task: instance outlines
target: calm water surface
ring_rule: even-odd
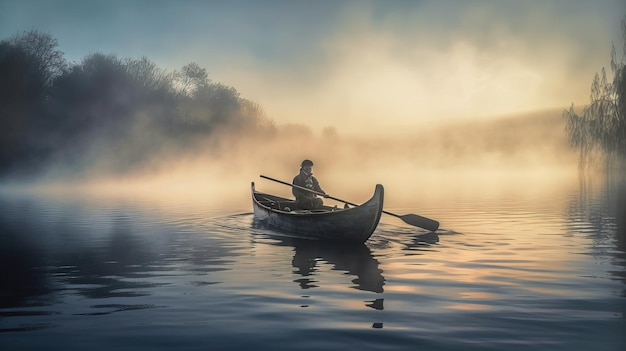
[[[408,226],[393,217],[385,217],[371,239],[365,245],[344,245],[283,238],[254,221],[247,199],[233,208],[119,196],[93,197],[76,194],[55,195],[4,190],[0,197],[0,350],[235,350],[258,349],[277,350],[419,350],[626,350],[626,253],[624,239],[625,188],[554,181],[546,185],[534,179],[534,186],[461,184],[430,206],[386,208],[398,214],[416,213],[440,220],[442,228],[434,234]]]

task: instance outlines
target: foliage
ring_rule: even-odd
[[[608,80],[605,68],[595,75],[591,87],[590,104],[583,109],[582,115],[576,114],[573,104],[568,110],[564,111],[564,116],[567,120],[566,128],[571,146],[580,150],[580,161],[582,167],[588,166],[595,156],[600,155],[609,168],[617,162],[623,164],[626,160],[626,71],[625,67],[626,49],[626,19],[621,22],[624,41],[622,60],[618,61],[614,45],[611,52],[611,71],[614,79]]]
[[[54,78],[62,74],[64,68],[68,65],[64,57],[64,53],[57,49],[58,43],[50,34],[45,34],[32,30],[19,35],[14,36],[7,41],[10,45],[21,49],[29,56],[36,60],[37,64],[37,72],[41,77],[45,85],[50,85]]]
[[[274,127],[257,104],[241,97],[236,89],[210,80],[206,70],[195,63],[186,64],[180,71],[169,72],[158,67],[146,57],[138,59],[121,59],[113,55],[94,53],[85,57],[78,63],[69,65],[57,47],[57,41],[47,34],[31,31],[0,42],[0,120],[3,127],[0,131],[0,176],[36,174],[52,162],[73,166],[68,173],[83,171],[106,150],[113,155],[107,165],[107,171],[128,172],[161,156],[166,148],[169,153],[187,152],[191,146],[224,133],[272,133]]]

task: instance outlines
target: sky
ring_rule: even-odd
[[[52,34],[69,61],[75,62],[92,53],[114,54],[122,58],[137,58],[145,56],[166,70],[175,70],[192,61],[207,69],[210,79],[236,88],[243,97],[259,103],[270,118],[279,123],[296,123],[318,128],[334,126],[341,130],[359,130],[395,126],[399,128],[444,120],[467,119],[512,114],[549,108],[568,108],[573,102],[577,107],[587,103],[593,77],[604,65],[608,70],[612,43],[621,51],[622,40],[620,22],[626,15],[626,3],[622,0],[544,0],[510,1],[505,0],[419,1],[322,0],[318,1],[240,0],[223,1],[101,0],[0,0],[0,40],[33,29]]]

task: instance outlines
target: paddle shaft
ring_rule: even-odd
[[[290,183],[275,179],[267,176],[261,175],[260,176],[260,177],[286,185],[299,189],[313,193],[317,195],[332,199],[341,202],[354,206],[358,206],[359,205],[337,198],[336,198],[327,194],[321,193],[307,188]]]
[[[384,213],[396,217],[402,220],[406,223],[415,226],[423,228],[435,232],[439,226],[439,222],[425,217],[414,214],[402,215],[395,214],[384,210],[381,211]],[[354,206],[359,206],[357,204],[322,193],[303,187],[266,176],[260,174],[260,177],[266,179],[280,183],[289,186],[313,193],[317,195],[332,199],[341,202]]]

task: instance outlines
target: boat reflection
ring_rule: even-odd
[[[309,278],[316,273],[317,267],[320,262],[325,262],[332,265],[332,270],[344,271],[348,274],[356,276],[352,281],[354,289],[382,293],[385,280],[379,267],[379,262],[373,257],[369,248],[363,244],[353,245],[341,244],[329,242],[321,242],[301,239],[292,241],[294,249],[294,255],[292,261],[292,265],[296,269],[295,273],[301,275],[302,279],[296,280],[304,290],[315,286],[313,281]]]
[[[354,289],[382,293],[385,279],[379,266],[379,262],[374,258],[370,249],[364,244],[345,243],[333,241],[323,241],[288,237],[273,231],[261,222],[253,221],[252,228],[264,230],[256,233],[274,239],[271,243],[275,245],[293,247],[294,252],[292,263],[294,270],[300,277],[294,280],[303,289],[317,288],[318,280],[314,278],[319,274],[320,264],[331,264],[332,270],[341,271],[356,277],[351,280]]]

